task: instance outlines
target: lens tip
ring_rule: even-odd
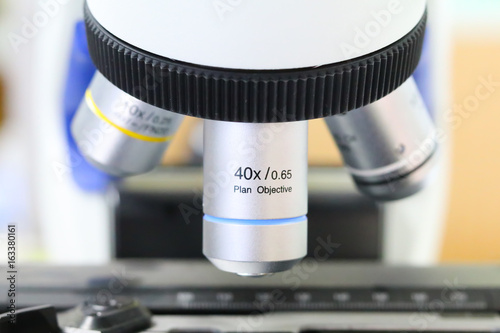
[[[275,273],[237,273],[235,274],[241,277],[252,278],[259,278],[269,276],[271,276]]]
[[[255,262],[233,261],[220,259],[208,258],[215,267],[226,272],[233,273],[239,276],[253,278],[269,276],[274,275],[272,274],[290,270],[296,264],[301,261],[301,258],[295,260],[260,262]]]

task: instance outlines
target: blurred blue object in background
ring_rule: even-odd
[[[80,153],[71,134],[70,128],[71,122],[92,79],[96,70],[91,60],[88,49],[84,22],[78,22],[75,27],[74,39],[72,46],[69,68],[64,97],[64,123],[71,163],[72,176],[74,180],[81,189],[91,192],[104,192],[113,178],[110,176],[98,170],[87,162]]]
[[[419,65],[416,70],[413,76],[417,84],[428,109],[430,113],[433,118],[435,117],[435,113],[432,107],[434,100],[433,91],[432,93],[431,84],[432,80],[431,73],[431,61],[432,63],[430,48],[430,33],[428,27],[426,34],[424,42],[424,46],[423,51]]]

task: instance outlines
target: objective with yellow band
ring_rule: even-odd
[[[145,173],[153,169],[160,161],[171,140],[182,122],[184,116],[164,110],[143,102],[129,95],[116,87],[100,74],[96,73],[87,91],[73,122],[71,130],[76,140],[79,149],[90,163],[114,176],[122,177]]]

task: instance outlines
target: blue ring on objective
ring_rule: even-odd
[[[260,225],[264,226],[275,225],[281,225],[298,223],[307,221],[307,217],[305,215],[300,217],[294,218],[282,219],[260,220],[245,220],[231,219],[219,218],[207,215],[205,215],[204,220],[214,223],[234,224],[243,225]]]

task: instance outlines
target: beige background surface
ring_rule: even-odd
[[[459,125],[452,132],[453,148],[451,190],[450,203],[441,259],[446,262],[500,262],[500,87],[498,87],[489,98],[481,102],[477,110],[464,117]],[[455,44],[453,62],[453,103],[461,106],[468,96],[473,95],[481,77],[486,78],[491,75],[496,82],[500,82],[500,36],[496,42],[492,40],[463,39]]]

